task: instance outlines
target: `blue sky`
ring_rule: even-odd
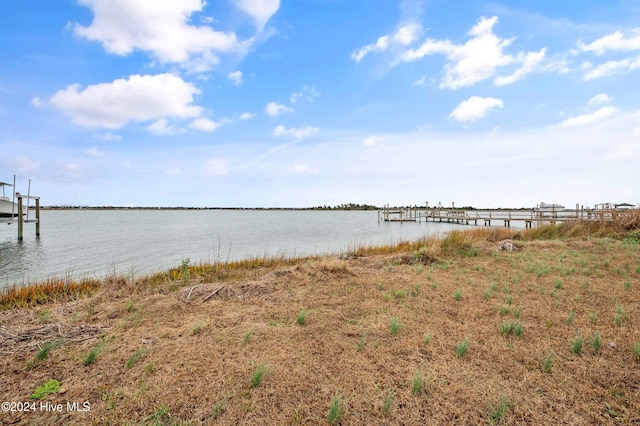
[[[18,190],[25,192],[28,178],[44,204],[146,206],[299,207],[348,203],[411,205],[425,202],[485,207],[532,206],[542,201],[586,205],[604,202],[640,203],[637,180],[640,149],[640,3],[630,0],[564,2],[560,1],[394,0],[168,0],[96,0],[58,1],[8,0],[0,4],[0,181],[18,177]]]

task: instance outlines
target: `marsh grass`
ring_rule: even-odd
[[[339,424],[343,415],[345,410],[342,401],[342,395],[338,392],[333,398],[326,418],[329,424]]]
[[[383,412],[385,415],[389,415],[393,401],[393,391],[390,391],[387,397],[383,406]]]
[[[505,420],[509,407],[508,401],[506,397],[502,395],[498,403],[492,408],[490,413],[489,420],[491,424],[501,423]]]
[[[460,301],[462,298],[462,290],[459,289],[458,288],[454,294],[454,298],[456,301]]]
[[[615,314],[614,319],[615,325],[619,327],[623,325],[622,324],[624,317],[624,311],[621,305],[617,305]]]
[[[396,335],[400,327],[400,320],[396,317],[395,317],[390,320],[390,331],[391,335]]]
[[[0,310],[30,307],[51,302],[58,302],[72,300],[89,295],[93,294],[100,288],[101,282],[96,279],[83,279],[78,281],[67,279],[51,278],[41,283],[24,286],[15,286],[7,287],[0,292]]]
[[[89,351],[85,356],[83,360],[83,365],[87,366],[94,363],[96,360],[98,355],[99,355],[103,348],[103,346],[102,342],[101,342],[96,345],[96,346],[89,350]]]
[[[542,364],[544,373],[552,373],[554,359],[555,355],[554,356],[553,352],[549,352],[543,359]]]
[[[583,351],[583,338],[579,335],[574,338],[570,348],[572,353],[577,355],[581,355]]]
[[[599,332],[596,331],[593,335],[591,340],[591,344],[594,350],[597,352],[601,349],[602,345],[602,341]]]
[[[467,339],[465,340],[457,343],[456,346],[456,354],[458,358],[464,358],[467,353],[470,345],[470,341]]]
[[[301,326],[305,324],[308,313],[306,310],[302,310],[304,311],[299,312],[296,318],[296,323]]]
[[[257,366],[257,367],[251,378],[251,388],[255,388],[261,385],[262,382],[266,371],[266,368],[264,364],[261,364]]]
[[[131,369],[143,356],[145,352],[144,349],[139,349],[127,360],[126,365],[126,369]]]
[[[640,342],[637,342],[632,344],[632,351],[634,358],[634,360],[640,362]]]
[[[44,344],[38,351],[33,359],[37,362],[42,361],[47,358],[49,354],[53,349],[63,345],[65,340],[58,339]]]
[[[414,377],[412,383],[412,394],[417,396],[425,393],[425,379],[421,371],[418,371]]]
[[[206,325],[204,322],[198,322],[192,327],[191,331],[191,335],[195,335],[199,334]]]

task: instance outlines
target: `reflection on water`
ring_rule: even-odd
[[[0,271],[3,277],[2,281],[12,282],[21,281],[28,282],[31,271],[38,271],[38,266],[46,263],[46,254],[42,247],[41,240],[35,237],[31,240],[23,241],[17,241],[17,235],[12,239],[8,239],[0,240]]]

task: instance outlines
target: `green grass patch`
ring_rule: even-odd
[[[553,353],[554,352],[550,352],[543,358],[542,363],[543,371],[548,374],[552,373],[554,359],[555,357]]]
[[[469,339],[456,343],[456,354],[458,358],[463,358],[468,352],[470,345],[470,341],[468,340]]]
[[[396,317],[395,317],[390,320],[390,331],[391,335],[396,335],[400,327],[400,320]]]
[[[421,371],[418,371],[414,377],[412,383],[412,394],[418,396],[418,395],[422,395],[425,391],[425,379]]]
[[[251,388],[255,388],[261,385],[262,382],[266,371],[266,368],[264,364],[261,364],[257,366],[257,367],[251,378]]]
[[[602,346],[602,341],[599,332],[596,331],[592,337],[591,342],[591,344],[593,348],[596,352],[600,350]]]
[[[576,336],[572,343],[570,348],[572,353],[577,355],[581,355],[583,351],[583,339],[580,335]]]
[[[306,310],[302,310],[304,311],[299,312],[296,318],[296,323],[299,325],[304,325],[306,322],[307,314],[308,314]]]
[[[393,393],[391,390],[387,396],[387,397],[383,406],[383,412],[385,415],[389,415],[393,401]]]
[[[143,356],[145,352],[143,349],[139,349],[127,360],[126,367],[128,369],[132,368]]]
[[[635,342],[637,343],[632,344],[632,350],[634,357],[635,361],[639,361],[640,363],[640,342]]]
[[[89,351],[85,356],[83,360],[83,365],[87,366],[94,363],[98,356],[102,350],[102,344],[97,345],[91,349]]]
[[[508,410],[509,406],[507,398],[503,395],[500,399],[498,403],[492,408],[490,413],[489,420],[491,424],[497,424],[503,423],[506,417]]]
[[[333,396],[333,398],[326,418],[329,424],[339,424],[343,415],[345,410],[342,401],[342,395],[339,393]]]
[[[58,339],[44,344],[38,351],[33,359],[37,362],[42,361],[47,358],[51,350],[64,344],[63,340]]]

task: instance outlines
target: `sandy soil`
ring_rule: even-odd
[[[606,239],[518,243],[519,251],[499,251],[497,243],[487,243],[466,255],[438,259],[406,253],[301,260],[252,271],[251,279],[204,283],[194,274],[186,282],[154,289],[134,288],[123,279],[107,283],[96,295],[76,301],[0,313],[0,400],[22,403],[23,412],[0,412],[0,424],[326,424],[333,399],[341,396],[337,422],[347,425],[395,424],[410,425],[435,424],[640,424],[640,364],[632,348],[640,342],[640,245]],[[30,397],[38,387],[53,378],[62,383],[59,391],[37,400]],[[59,341],[44,360],[34,360],[40,348],[50,341]],[[506,322],[522,326],[522,335],[500,333]],[[88,411],[73,411],[66,404],[88,402]],[[582,354],[571,352],[577,335],[583,338]],[[458,357],[457,344],[468,342],[467,354]],[[97,348],[94,362],[86,362],[87,354]],[[601,348],[593,347],[598,332]],[[552,360],[545,370],[543,359]]]

